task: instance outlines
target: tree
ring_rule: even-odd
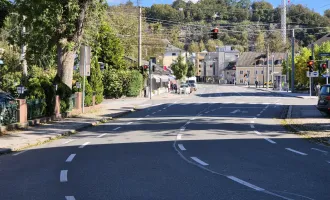
[[[173,64],[172,64],[171,68],[177,80],[181,80],[187,73],[187,71],[188,67],[186,63],[184,63],[184,59],[180,54],[177,59],[175,63]]]
[[[96,97],[95,98],[96,104],[100,104],[103,100],[103,94],[104,90],[102,73],[98,61],[98,57],[96,56],[94,56],[92,60],[91,66],[91,70],[90,83],[91,87],[95,93]]]
[[[330,18],[330,9],[328,9],[324,11],[324,16],[328,18],[329,20]]]
[[[205,50],[206,50],[205,45],[202,39],[199,43],[199,47],[200,51],[201,52]]]
[[[5,19],[9,13],[11,8],[11,2],[7,0],[0,0],[0,28],[2,28],[4,24]]]
[[[193,42],[190,43],[188,47],[188,51],[191,53],[196,53],[200,51],[198,43],[197,43],[193,41]]]
[[[35,45],[31,45],[37,48],[50,50],[56,47],[57,59],[57,65],[58,69],[57,74],[59,78],[68,88],[72,88],[73,69],[74,59],[80,44],[87,19],[93,19],[91,16],[100,12],[103,2],[99,0],[69,0],[65,1],[51,0],[16,0],[16,6],[18,11],[21,15],[26,17],[24,21],[22,18],[23,23],[28,29],[29,34],[24,37],[28,45],[43,42],[42,44],[47,44],[41,46]]]
[[[255,48],[256,52],[265,52],[265,41],[264,34],[263,32],[259,32],[256,38],[255,44]]]
[[[214,40],[211,39],[207,41],[206,45],[205,45],[208,52],[215,52],[216,51],[216,47],[217,45],[215,41],[216,40]]]
[[[186,76],[189,78],[195,76],[195,67],[193,63],[192,62],[188,62],[188,68]]]

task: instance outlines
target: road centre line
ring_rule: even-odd
[[[268,138],[264,138],[264,139],[273,144],[276,144],[276,142]]]
[[[258,135],[263,135],[258,131],[254,131],[254,133],[256,133]]]
[[[232,176],[228,176],[226,177],[238,183],[250,188],[255,190],[258,191],[264,191],[265,189],[259,187],[247,182],[240,179],[236,177]]]
[[[300,152],[290,148],[284,148],[287,150],[301,155],[308,155],[306,153]]]
[[[63,144],[67,144],[75,140],[73,140],[72,138],[72,140],[68,140],[68,141],[61,143]]]
[[[121,128],[122,127],[118,127],[116,128],[112,129],[115,131]]]
[[[77,154],[71,154],[66,160],[66,162],[72,162],[72,161],[76,155]]]
[[[254,125],[250,125],[251,128],[255,128]]]
[[[177,136],[177,140],[181,140],[182,136],[182,134],[178,134]]]
[[[102,134],[96,137],[99,138],[100,138],[106,135],[106,133]]]
[[[324,153],[328,153],[328,151],[321,150],[316,148],[310,148],[313,150],[318,151]]]
[[[28,151],[29,150],[23,150],[25,151],[20,151],[17,153],[13,154],[13,156],[16,156],[24,153]]]
[[[90,144],[90,142],[86,142],[82,145],[78,147],[81,148],[83,148],[89,144]]]
[[[127,125],[129,125],[133,123],[134,122],[128,122]]]
[[[186,150],[184,146],[182,145],[184,144],[178,144],[178,148],[179,146],[180,150],[185,151]]]
[[[209,165],[209,164],[203,161],[196,157],[191,157],[191,159],[192,159],[201,165],[205,166]]]
[[[74,196],[65,196],[66,200],[75,200]]]
[[[69,180],[67,178],[68,170],[61,170],[60,175],[60,182],[66,182]]]

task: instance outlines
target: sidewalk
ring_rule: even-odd
[[[53,139],[72,134],[76,132],[86,128],[94,125],[102,120],[114,118],[122,116],[129,113],[137,107],[140,106],[147,105],[145,104],[151,105],[153,101],[169,99],[181,98],[183,96],[172,94],[167,94],[169,93],[155,96],[150,100],[146,98],[130,98],[111,100],[104,100],[98,110],[94,110],[88,113],[81,114],[72,118],[67,118],[60,121],[54,122],[47,124],[31,127],[25,130],[14,131],[4,135],[0,137],[0,154],[12,152],[47,142]]]
[[[255,86],[246,87],[248,86],[243,86],[243,87],[251,89],[255,89],[256,90],[269,92],[274,93],[280,94],[285,96],[292,97],[307,99],[315,99],[319,98],[316,96],[312,96],[310,97],[309,93],[292,93],[291,91],[287,92],[289,91],[281,91],[273,90],[272,88],[268,88],[270,89],[260,87],[256,88]]]
[[[287,125],[288,125],[296,132],[304,137],[316,142],[328,145],[330,145],[330,118],[316,109],[315,105],[292,105],[289,110],[288,117],[286,120]]]

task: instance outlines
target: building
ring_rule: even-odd
[[[186,57],[188,57],[190,56],[189,53],[184,50],[181,49],[174,46],[170,44],[169,43],[166,47],[163,59],[163,66],[170,67],[177,59],[180,54],[184,59],[183,58],[185,64],[186,61]]]
[[[330,41],[330,33],[327,34],[313,43],[314,45],[318,45],[319,46],[326,42]],[[310,48],[311,48],[311,45],[307,46]]]
[[[254,84],[256,80],[262,84],[267,83],[267,56],[265,53],[253,52],[244,52],[239,58],[237,63],[236,70],[236,84],[245,84],[247,83]],[[272,79],[272,73],[274,76],[282,74],[282,62],[286,57],[286,53],[270,53],[269,58],[269,81],[274,82]],[[274,59],[274,70],[272,66],[273,61]]]
[[[234,84],[236,75],[236,62],[232,62],[230,63],[229,63],[227,67],[225,69],[225,76],[224,74],[225,83],[232,84]]]
[[[217,48],[216,52],[208,52],[204,51],[204,52],[197,53],[196,58],[196,63],[197,71],[196,76],[197,74],[197,80],[201,82],[213,82],[226,83],[225,75],[226,75],[225,69],[231,64],[236,63],[237,60],[239,56],[239,51],[235,50],[230,46],[225,46],[223,47],[217,47]]]

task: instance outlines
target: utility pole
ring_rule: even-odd
[[[23,75],[23,77],[27,77],[28,74],[27,69],[27,62],[25,58],[26,54],[26,50],[27,48],[25,43],[22,43],[21,46],[21,60]],[[22,30],[22,38],[25,37],[26,31],[26,27],[23,25]],[[26,18],[26,16],[23,16],[23,22],[24,24],[24,22]]]
[[[267,70],[266,79],[267,83],[266,84],[266,89],[270,88],[269,87],[269,43],[267,46],[267,67],[266,72]]]
[[[309,73],[310,75],[310,79],[309,77],[310,83],[310,98],[312,95],[312,90],[313,82],[313,78],[311,76],[311,72]],[[312,59],[314,63],[315,66],[315,64],[314,59],[315,61],[314,56],[314,44],[311,44]]]
[[[291,40],[292,44],[292,56],[291,60],[292,58],[291,74],[291,91],[292,93],[294,92],[294,88],[295,72],[295,62],[294,64],[295,52],[294,44],[295,38],[294,29],[292,29],[292,42]]]
[[[272,74],[272,80],[271,78],[273,87],[274,90],[274,84],[275,86],[274,81],[274,74],[275,70],[274,63],[274,54],[272,54],[272,71],[271,76]]]
[[[142,66],[142,8],[139,4],[139,0],[138,2],[139,12],[139,24],[138,33],[139,31],[138,35],[139,33],[138,48],[138,67]]]
[[[284,45],[285,47],[286,45],[286,19],[287,21],[286,16],[287,5],[286,2],[288,0],[282,0],[282,5],[281,20],[281,31],[282,41]]]

